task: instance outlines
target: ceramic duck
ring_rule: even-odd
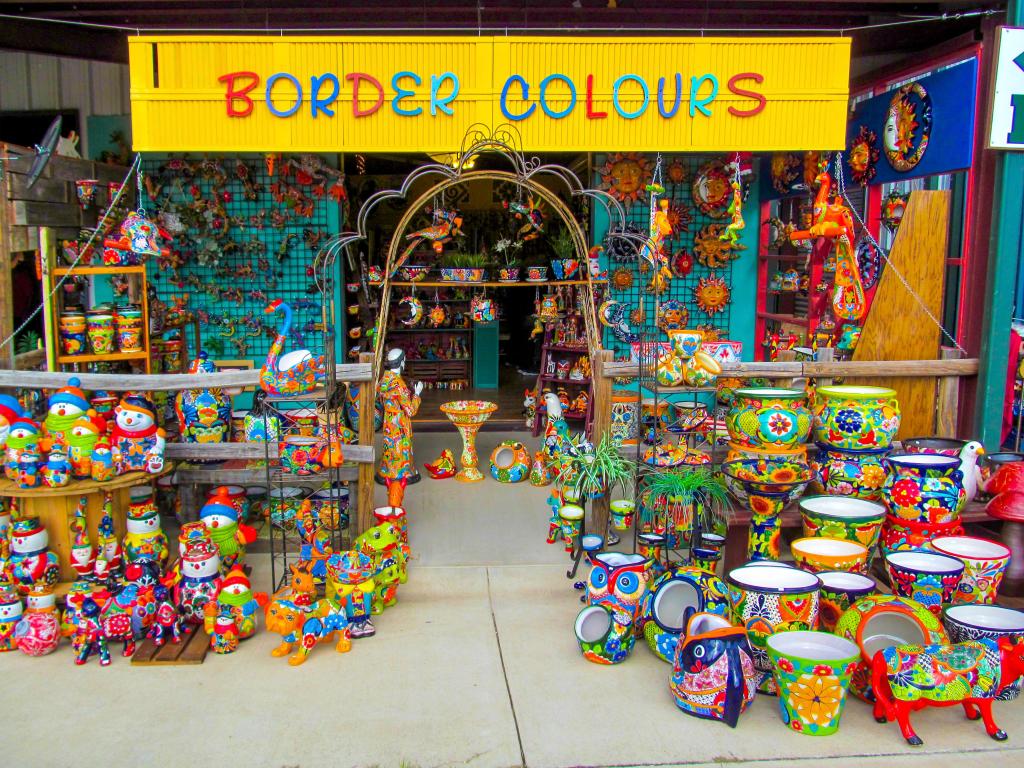
[[[438,459],[432,463],[425,463],[424,467],[432,479],[444,479],[455,476],[457,469],[453,453],[448,449],[444,449]]]
[[[267,315],[282,311],[284,319],[261,369],[259,378],[261,388],[269,394],[302,394],[313,390],[326,376],[326,357],[321,355],[315,358],[309,350],[293,350],[282,355],[292,321],[292,311],[289,305],[278,299],[270,303],[264,311]]]
[[[979,441],[970,441],[959,452],[960,464],[959,468],[963,475],[963,484],[966,491],[966,502],[972,501],[982,483],[981,469],[978,465],[978,459],[986,453],[983,447]]]

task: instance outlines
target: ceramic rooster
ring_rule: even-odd
[[[326,357],[322,355],[314,357],[309,350],[295,350],[282,354],[292,320],[292,311],[289,305],[278,299],[270,303],[264,311],[267,315],[280,311],[284,316],[283,322],[260,371],[259,381],[262,389],[270,395],[291,395],[307,393],[315,389],[326,376]]]

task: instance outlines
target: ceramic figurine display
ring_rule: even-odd
[[[48,549],[49,539],[48,533],[38,518],[30,517],[14,520],[10,527],[10,554],[6,567],[6,579],[23,594],[38,586],[53,586],[58,582],[60,567],[57,555]]]
[[[5,457],[5,473],[7,478],[15,481],[19,481],[21,454],[27,451],[35,455],[38,461],[41,426],[30,418],[19,418],[12,422],[7,435]]]
[[[433,479],[447,479],[455,476],[458,468],[455,461],[454,454],[447,448],[443,450],[437,461],[424,463],[424,466],[429,476]]]
[[[174,406],[181,432],[181,441],[188,443],[215,443],[228,442],[230,436],[231,414],[232,408],[231,399],[221,388],[201,388],[203,389],[181,390],[175,395]],[[187,374],[208,374],[215,373],[217,369],[205,352],[200,352],[197,358],[191,362]]]
[[[126,518],[126,533],[123,544],[123,554],[126,561],[130,563],[142,558],[150,558],[159,562],[161,566],[165,565],[169,556],[168,539],[161,526],[160,516],[151,495],[147,500],[130,503]]]
[[[230,611],[222,610],[209,620],[206,630],[210,637],[210,647],[216,654],[225,654],[234,652],[238,647],[239,639],[235,620]],[[207,609],[215,607],[215,603],[207,603]]]
[[[392,523],[384,523],[373,527],[364,532],[353,541],[353,549],[369,557],[372,565],[373,579],[375,585],[372,604],[372,614],[377,615],[383,612],[384,608],[394,605],[397,600],[397,590],[399,585],[407,582],[406,562],[408,555],[408,545],[402,544],[400,530]]]
[[[15,630],[23,614],[23,607],[21,599],[16,591],[5,586],[0,586],[0,652],[8,652],[16,649]]]
[[[105,436],[107,429],[106,421],[93,410],[89,409],[86,413],[78,417],[72,424],[66,435],[68,450],[68,457],[71,463],[72,476],[77,479],[85,479],[91,477],[91,462],[93,452],[101,436]]]
[[[67,456],[63,443],[58,443],[53,446],[47,456],[46,463],[41,468],[42,485],[51,488],[59,488],[67,485],[71,481],[72,468]]]
[[[351,648],[352,633],[349,620],[344,609],[327,598],[314,602],[315,587],[312,575],[304,566],[291,566],[292,580],[290,585],[280,590],[271,597],[265,608],[265,619],[267,630],[281,635],[283,642],[270,652],[275,658],[290,654],[294,644],[298,643],[300,650],[289,659],[290,666],[296,666],[305,662],[309,653],[319,642],[329,641],[341,634],[335,649],[340,653],[348,652]],[[358,553],[345,553],[354,555],[358,558]]]
[[[94,653],[99,655],[100,666],[108,666],[111,662],[109,650],[100,620],[100,607],[92,597],[84,597],[78,615],[72,642],[73,647],[76,652],[75,665],[84,665]]]
[[[357,639],[371,636],[376,633],[371,617],[373,596],[376,590],[373,572],[373,564],[370,556],[354,551],[334,554],[327,562],[328,582],[327,596],[329,600],[343,612],[349,623],[352,638]]]
[[[406,359],[405,352],[400,349],[392,349],[388,353],[383,373],[378,384],[378,398],[384,408],[382,456],[378,472],[388,486],[388,503],[392,506],[402,506],[405,486],[415,474],[412,449],[412,418],[418,412],[423,384],[418,381],[410,391],[402,377]]]
[[[241,566],[234,566],[225,577],[215,601],[207,604],[204,610],[204,623],[207,634],[213,634],[213,627],[223,625],[222,616],[228,616],[234,632],[239,640],[247,639],[256,633],[259,604],[252,591],[250,582]]]
[[[117,471],[114,460],[114,456],[108,436],[102,435],[97,441],[90,457],[90,478],[97,482],[105,482],[115,478]]]
[[[483,479],[483,475],[478,468],[478,458],[476,450],[476,435],[491,414],[497,410],[497,404],[484,401],[470,401],[462,400],[441,404],[440,409],[459,431],[463,442],[463,448],[460,458],[461,468],[454,478],[461,482],[477,482]]]
[[[758,675],[754,667],[745,629],[733,626],[725,617],[709,613],[695,613],[690,616],[685,631],[672,660],[673,668],[670,680],[670,688],[678,708],[696,717],[724,722],[735,729],[740,715],[756,697]]]
[[[110,436],[112,457],[118,474],[124,474],[133,471],[143,471],[153,474],[161,472],[164,464],[165,435],[163,430],[157,427],[155,408],[149,400],[139,395],[128,395],[123,398],[114,410],[114,426]]]
[[[203,531],[197,531],[193,528],[186,532],[184,526],[182,530],[182,545],[179,577],[174,587],[174,599],[181,611],[184,620],[190,623],[203,624],[205,604],[216,600],[221,587],[220,559],[217,547],[205,532],[205,527],[199,524]]]
[[[97,528],[97,560],[103,559],[111,571],[117,571],[121,566],[123,552],[120,541],[116,535],[112,509],[112,500],[109,494],[105,494],[103,502],[103,513]]]
[[[41,458],[39,452],[34,448],[26,448],[18,455],[17,474],[16,480],[19,488],[24,489],[33,489],[43,487],[43,478]]]
[[[180,619],[177,608],[172,601],[170,591],[163,584],[157,584],[153,591],[154,604],[153,621],[145,636],[152,641],[155,646],[160,647],[169,641],[176,644],[181,641],[181,632]]]
[[[218,549],[221,571],[226,572],[237,564],[244,563],[246,545],[255,541],[257,533],[253,528],[239,521],[239,513],[229,497],[229,488],[222,486],[209,498],[199,512],[199,520],[206,528],[209,537]]]
[[[42,446],[45,451],[51,450],[53,446],[58,444],[66,446],[68,442],[68,435],[74,423],[89,410],[90,406],[85,394],[80,387],[80,380],[76,377],[71,377],[68,381],[68,385],[55,391],[48,399],[47,414],[43,423],[43,433]]]
[[[271,302],[263,312],[267,314],[282,313],[283,320],[259,374],[260,388],[271,395],[296,395],[312,392],[326,377],[326,356],[322,355],[314,357],[309,350],[299,349],[282,354],[285,346],[292,321],[292,311],[289,305],[278,299]]]
[[[592,556],[593,567],[588,580],[588,606],[581,611],[574,624],[575,634],[584,657],[591,662],[604,665],[621,663],[628,657],[636,640],[635,623],[639,617],[642,598],[647,590],[649,575],[646,558],[641,555],[632,555],[613,552],[603,552]]]
[[[876,694],[874,717],[880,722],[896,720],[904,737],[914,747],[924,743],[911,727],[910,714],[923,708],[962,705],[968,719],[975,720],[981,718],[989,736],[998,741],[1005,741],[1008,735],[995,724],[992,714],[992,704],[1003,691],[1024,675],[1024,640],[984,638],[951,645],[901,645],[881,650],[873,657],[871,664],[872,684]]]

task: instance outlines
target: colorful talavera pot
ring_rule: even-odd
[[[820,536],[843,539],[859,543],[872,552],[879,538],[886,513],[885,507],[880,504],[852,497],[840,497],[828,495],[803,497],[799,503],[803,525],[804,537],[816,537]]]
[[[527,479],[530,469],[531,458],[528,450],[522,442],[514,440],[507,440],[502,442],[495,448],[490,457],[490,474],[495,480],[505,483],[517,483]]]
[[[815,394],[813,436],[816,441],[837,448],[849,450],[863,450],[889,448],[898,429],[900,422],[900,412],[895,390],[881,387],[843,385],[817,387]]]
[[[929,543],[929,547],[938,553],[959,559],[965,566],[963,577],[953,597],[952,603],[967,603],[990,604],[995,602],[1001,582],[1011,557],[1011,550],[1000,542],[978,537],[964,536],[944,536],[935,538]]]
[[[732,569],[726,579],[730,589],[731,616],[733,623],[746,628],[755,667],[760,674],[758,689],[761,693],[775,694],[777,690],[772,674],[773,668],[767,650],[767,638],[778,632],[815,629],[818,624],[818,612],[820,581],[816,575],[796,568],[753,564]]]
[[[646,559],[643,555],[603,552],[591,556],[592,567],[587,586],[588,607],[579,614],[574,625],[575,635],[585,658],[597,664],[613,664],[623,662],[632,650],[636,637],[634,626],[640,612],[640,605],[648,585],[649,573]]]
[[[620,500],[613,500],[610,504],[610,522],[613,529],[620,531],[628,530],[632,525],[635,513],[635,502],[628,500],[618,499]]]
[[[610,431],[613,441],[620,445],[636,446],[639,436],[640,408],[640,394],[629,390],[613,390],[612,398]]]
[[[925,606],[935,614],[939,614],[942,606],[950,604],[964,574],[964,563],[956,558],[925,551],[907,551],[893,553],[885,557],[886,568],[894,594],[912,599]]]
[[[287,473],[299,475],[313,475],[324,469],[320,459],[320,451],[317,438],[301,435],[287,435],[279,444],[279,454],[281,469]]]
[[[730,437],[735,444],[747,447],[764,449],[779,448],[791,449],[805,442],[811,427],[811,412],[808,407],[807,393],[802,390],[778,388],[744,388],[735,390],[732,404],[726,418],[726,424]]]
[[[642,634],[654,655],[667,663],[672,663],[678,643],[690,617],[695,613],[710,613],[725,616],[729,609],[729,593],[725,583],[715,575],[696,566],[686,565],[672,568],[655,579],[641,601],[640,616],[636,624],[637,633]]]
[[[867,575],[840,571],[825,571],[817,574],[821,582],[819,609],[819,626],[824,631],[833,632],[840,617],[851,605],[863,597],[876,593],[878,588],[874,579]]]
[[[856,541],[827,537],[808,537],[795,540],[790,544],[791,552],[798,567],[815,573],[830,570],[834,570],[858,573],[867,573],[869,549]]]
[[[941,524],[956,521],[967,499],[959,459],[935,454],[893,454],[887,460],[890,472],[883,488],[883,498],[890,513],[901,519],[920,523]]]
[[[767,647],[774,669],[774,679],[779,691],[779,711],[784,724],[799,733],[816,736],[830,735],[838,729],[850,681],[859,661],[859,650],[853,642],[826,632],[800,631],[777,634],[768,638]]]
[[[948,643],[949,639],[938,618],[924,606],[912,600],[894,595],[875,594],[864,597],[856,602],[840,617],[835,629],[835,634],[854,642],[860,650],[861,658],[850,685],[850,692],[867,701],[874,701],[870,680],[870,662],[876,652],[896,645],[907,644],[923,645]]]
[[[882,500],[882,489],[887,477],[888,471],[884,461],[890,452],[890,448],[857,451],[840,449],[819,443],[819,451],[813,463],[818,473],[824,493],[837,496],[852,497],[873,501]]]
[[[942,623],[949,635],[950,642],[958,643],[986,638],[998,641],[1001,637],[1006,637],[1015,643],[1024,638],[1024,612],[996,605],[954,605],[942,609]],[[996,699],[1005,701],[1019,698],[1022,680],[1018,679],[998,693]]]
[[[887,514],[883,523],[880,544],[880,551],[882,555],[887,555],[893,552],[925,549],[931,540],[940,536],[958,535],[963,533],[963,526],[959,519],[946,523],[940,524],[920,523],[900,519],[891,514]]]
[[[727,444],[728,450],[726,460],[731,461],[738,459],[751,459],[755,460],[764,459],[786,459],[798,463],[808,463],[808,453],[806,445],[799,445],[791,449],[785,449],[773,447],[759,448],[742,445],[730,440]]]

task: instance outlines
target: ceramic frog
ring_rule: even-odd
[[[384,608],[396,604],[398,585],[407,581],[406,561],[409,550],[408,546],[401,543],[399,530],[394,524],[386,522],[369,529],[355,539],[354,546],[357,550],[370,557],[373,567],[373,576],[375,584],[372,603],[372,614],[377,615],[383,612]]]

